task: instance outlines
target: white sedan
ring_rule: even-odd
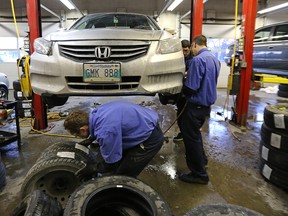
[[[32,88],[35,93],[42,96],[47,103],[52,102],[56,105],[63,105],[69,96],[96,96],[153,95],[160,93],[163,95],[173,95],[181,92],[182,86],[182,82],[185,70],[184,58],[181,45],[181,41],[178,38],[166,31],[161,29],[153,19],[145,15],[125,13],[99,13],[85,16],[80,19],[73,25],[69,29],[49,34],[44,38],[37,38],[34,43],[35,51],[31,57],[30,75]]]

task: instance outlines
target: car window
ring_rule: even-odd
[[[272,38],[273,41],[277,41],[288,40],[288,25],[280,25],[282,26],[278,26],[275,28],[275,32]]]
[[[90,15],[85,17],[81,19],[73,25],[70,29],[84,29],[105,28],[131,28],[135,29],[152,30],[159,30],[160,28],[150,19],[145,16],[132,14],[97,14],[93,15]]]
[[[267,41],[269,37],[271,31],[271,27],[267,28],[265,28],[260,30],[255,33],[254,42],[260,42]]]

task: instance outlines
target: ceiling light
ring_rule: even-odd
[[[175,0],[168,8],[167,10],[169,11],[173,11],[183,0]]]
[[[75,7],[69,0],[68,0],[60,0],[67,8],[71,10],[76,8]]]
[[[268,8],[258,11],[257,13],[262,14],[274,11],[285,7],[288,7],[288,3],[285,3],[278,5]]]

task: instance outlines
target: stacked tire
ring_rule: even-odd
[[[264,123],[262,124],[261,131],[260,156],[260,172],[263,177],[270,182],[284,189],[284,190],[288,190],[288,103],[279,103],[277,104],[272,104],[265,107],[264,112]]]
[[[31,101],[32,97],[30,96],[25,96],[25,94],[21,89],[21,85],[19,80],[15,80],[14,82],[13,80],[14,97],[17,102],[17,104],[18,116],[21,118],[29,118],[33,117],[32,100]]]
[[[288,98],[288,84],[279,84],[277,95],[280,97]]]
[[[79,179],[76,172],[83,168],[89,163],[97,163],[95,162],[103,159],[99,157],[97,149],[93,151],[89,148],[74,142],[60,142],[52,145],[45,149],[36,162],[27,173],[22,184],[21,193],[22,202],[15,210],[13,216],[32,215],[50,215],[57,216],[62,214],[72,216],[97,215],[101,216],[114,215],[137,215],[154,216],[159,215],[172,216],[169,206],[157,192],[149,186],[137,179],[126,176],[118,176],[114,175],[110,176],[90,176],[89,179]]]
[[[22,184],[21,191],[21,196],[23,199],[28,195],[35,190],[40,190],[44,192],[59,202],[60,202],[63,207],[67,204],[68,199],[75,189],[81,185],[81,182],[75,174],[76,172],[85,167],[86,163],[95,163],[96,159],[96,156],[90,149],[78,144],[74,142],[60,142],[52,145],[45,149],[36,162],[31,168],[26,175]]]

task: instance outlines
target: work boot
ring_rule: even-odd
[[[183,173],[179,175],[179,179],[184,182],[190,183],[203,184],[208,184],[209,180],[209,179],[208,175],[202,176],[196,175],[190,172],[191,173],[184,174],[186,173]]]
[[[173,141],[183,141],[183,138],[181,133],[177,133],[179,134],[177,136],[173,138]]]

